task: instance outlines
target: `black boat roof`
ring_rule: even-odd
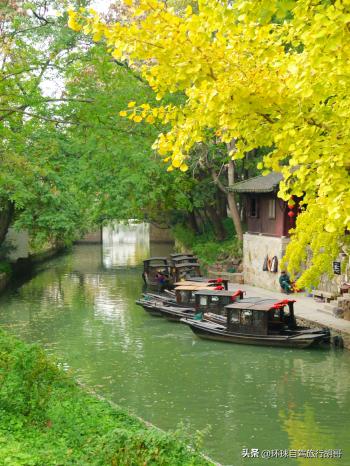
[[[279,299],[272,299],[260,298],[255,301],[249,301],[248,297],[246,302],[246,300],[237,301],[224,307],[227,309],[248,310],[266,312],[270,311],[274,306],[276,304],[285,303],[281,306],[288,304],[287,300],[282,301]]]
[[[182,252],[184,253],[173,253],[169,255],[171,256],[169,257],[174,258],[182,256],[188,257],[192,257],[195,255],[192,253]]]
[[[182,255],[184,256],[180,256],[174,257],[171,259],[175,262],[187,259],[192,259],[190,260],[197,259],[197,257],[195,256],[188,256]]]
[[[152,257],[147,259],[146,259],[142,262],[146,263],[144,262],[157,261],[166,261],[167,263],[167,257]]]

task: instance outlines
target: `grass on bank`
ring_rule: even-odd
[[[157,466],[186,466],[208,466],[212,464],[195,452],[189,450],[186,444],[174,434],[164,433],[153,428],[147,428],[143,423],[120,408],[115,407],[85,392],[49,358],[39,346],[26,344],[0,330],[0,464],[12,466],[93,465],[100,466]]]
[[[185,249],[193,251],[194,254],[197,255],[202,265],[206,268],[216,264],[222,264],[228,271],[232,271],[233,266],[231,262],[236,262],[242,259],[243,254],[242,245],[235,235],[231,219],[227,219],[224,223],[225,229],[227,233],[227,239],[223,241],[219,241],[215,238],[215,234],[209,226],[204,233],[197,235],[189,228],[182,224],[176,225],[173,229],[174,236],[178,244]]]

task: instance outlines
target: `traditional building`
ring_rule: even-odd
[[[296,208],[293,210],[289,209],[287,203],[277,197],[278,188],[283,176],[279,173],[273,172],[266,176],[258,176],[235,184],[229,189],[242,195],[246,213],[247,223],[247,231],[244,235],[243,244],[243,270],[245,282],[254,285],[274,290],[279,290],[280,262],[285,252],[286,247],[289,241],[289,230],[295,226]]]

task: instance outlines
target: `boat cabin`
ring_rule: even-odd
[[[226,306],[232,303],[237,299],[242,299],[244,292],[241,290],[234,291],[232,290],[215,290],[211,288],[207,289],[201,289],[195,292],[195,307],[197,313],[202,313],[209,312],[217,314],[224,315]]]
[[[174,290],[177,304],[194,304],[195,300],[195,293],[199,290],[210,290],[214,291],[208,285],[204,283],[202,284],[196,283],[198,284],[189,284],[177,286]],[[185,282],[188,283],[192,283],[190,282]]]
[[[143,260],[144,268],[142,276],[144,281],[146,285],[157,286],[161,287],[169,283],[170,275],[170,267],[168,261],[166,257],[153,257]]]
[[[199,277],[201,276],[200,265],[197,263],[187,262],[183,262],[185,263],[174,264],[171,268],[171,276],[174,282],[178,282],[183,279],[190,279],[193,277]]]
[[[272,299],[261,299],[254,302],[237,302],[227,305],[225,308],[227,315],[227,322],[226,324],[228,332],[261,335],[278,334],[286,327],[290,330],[296,328],[296,324],[293,305],[294,300],[284,300],[280,301]]]

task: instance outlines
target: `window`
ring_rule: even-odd
[[[269,199],[268,210],[268,218],[271,219],[275,219],[276,217],[276,200],[274,199]]]
[[[231,323],[234,324],[239,324],[240,320],[240,311],[238,310],[232,310],[231,315]]]
[[[253,315],[251,310],[242,310],[241,313],[241,324],[244,325],[252,325]]]
[[[218,296],[211,296],[209,299],[209,308],[216,309],[218,306],[220,299]]]
[[[256,198],[251,198],[250,201],[250,207],[249,216],[252,217],[258,217],[258,203]]]
[[[200,306],[206,306],[207,304],[207,297],[205,296],[200,296]]]
[[[189,301],[189,293],[186,291],[180,291],[180,301],[178,302],[184,303]]]

